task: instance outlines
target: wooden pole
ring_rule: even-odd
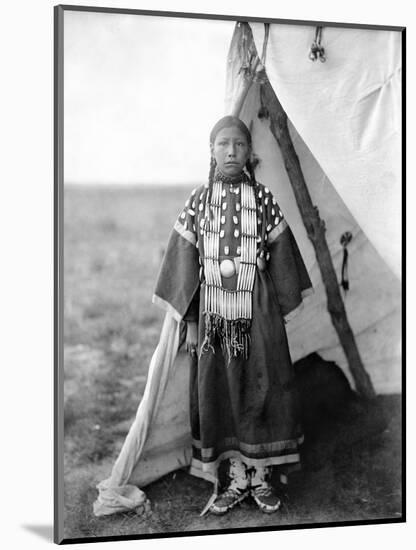
[[[325,222],[320,219],[317,207],[313,205],[303,174],[298,157],[292,142],[287,123],[287,115],[275,94],[269,81],[267,79],[261,86],[261,102],[269,116],[271,130],[280,148],[288,175],[308,236],[314,247],[317,260],[325,287],[327,296],[327,308],[345,354],[359,394],[368,399],[374,398],[376,394],[370,378],[363,365],[348,319],[339,287],[338,281],[325,235]]]

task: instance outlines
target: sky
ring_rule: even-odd
[[[74,12],[65,11],[64,28],[64,178],[66,183],[130,184],[143,183],[198,183],[206,179],[209,166],[209,133],[216,120],[224,115],[226,59],[235,24],[231,21],[220,21],[102,13]]]

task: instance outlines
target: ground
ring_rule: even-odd
[[[92,514],[92,504],[97,495],[96,484],[109,475],[143,393],[149,362],[157,342],[163,315],[151,302],[153,287],[169,232],[191,189],[186,187],[164,187],[108,188],[67,186],[65,193],[65,301],[64,306],[65,328],[65,439],[64,443],[65,489],[65,538],[164,533],[389,518],[401,518],[401,400],[399,395],[380,396],[370,405],[357,407],[336,423],[325,425],[304,447],[302,455],[303,469],[291,475],[288,486],[277,485],[283,500],[282,510],[272,515],[263,514],[248,500],[225,517],[198,516],[213,490],[210,484],[179,470],[146,487],[146,493],[152,503],[152,512],[145,517],[129,512],[98,519]]]

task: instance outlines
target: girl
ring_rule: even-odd
[[[218,465],[228,459],[228,485],[211,499],[209,511],[222,515],[250,494],[263,512],[274,512],[280,507],[280,500],[270,483],[271,466],[294,465],[299,462],[298,446],[302,439],[294,376],[284,324],[302,304],[302,298],[312,289],[310,280],[292,233],[269,189],[257,182],[250,159],[252,151],[250,132],[244,123],[236,117],[228,116],[218,120],[210,135],[211,162],[208,183],[199,187],[192,192],[174,226],[156,286],[154,300],[187,325],[186,346],[193,359],[190,380],[190,413],[193,444],[191,472],[218,482]]]

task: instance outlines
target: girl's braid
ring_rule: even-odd
[[[210,206],[213,189],[213,185],[216,166],[216,161],[213,155],[212,157],[211,155],[210,166],[208,181],[208,188],[206,196],[205,205],[205,224],[210,224],[211,220],[212,212]],[[207,218],[208,215],[208,220]]]

